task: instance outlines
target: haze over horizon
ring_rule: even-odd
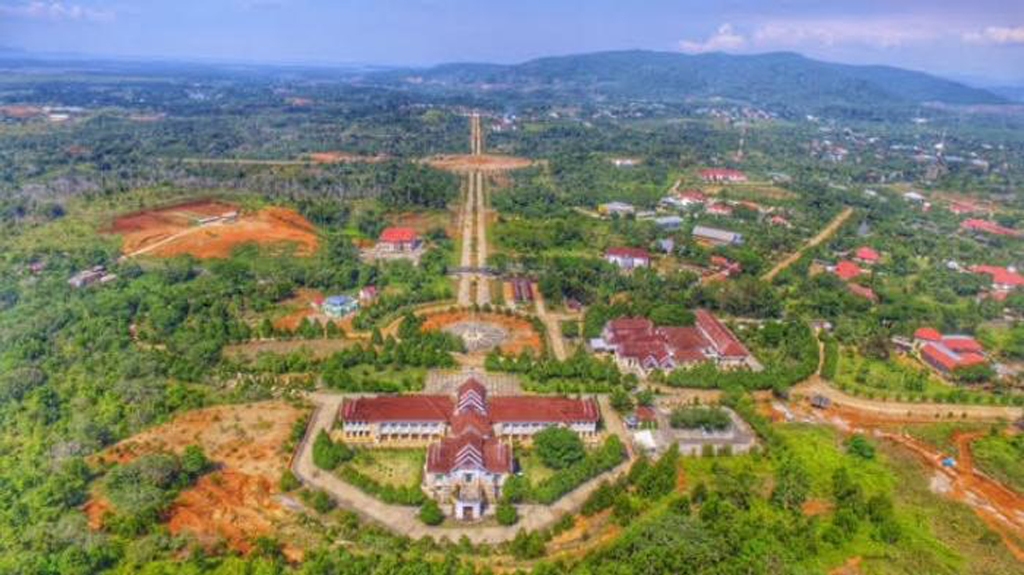
[[[0,44],[34,53],[75,53],[105,57],[150,58],[284,64],[364,64],[424,66],[455,61],[514,63],[538,57],[609,50],[638,49],[699,53],[719,51],[738,55],[790,50],[816,59],[853,64],[881,64],[914,69],[980,84],[1024,84],[1024,3],[995,0],[905,0],[898,8],[883,0],[839,0],[824,6],[810,0],[790,0],[768,3],[751,0],[734,0],[711,6],[697,0],[655,0],[638,9],[609,0],[548,2],[525,0],[515,3],[419,0],[325,2],[321,0],[224,0],[216,2],[154,0],[142,6],[118,0],[43,1],[0,0]]]

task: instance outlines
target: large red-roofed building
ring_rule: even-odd
[[[748,180],[746,174],[739,170],[724,168],[709,168],[700,171],[700,176],[705,182],[714,183],[742,183]]]
[[[727,368],[745,367],[756,371],[761,369],[761,365],[729,329],[707,310],[700,309],[695,312],[695,322],[693,326],[677,327],[657,327],[647,318],[621,318],[611,321],[605,326],[601,337],[591,342],[592,349],[612,352],[620,369],[646,376],[655,370],[668,371],[710,361]]]
[[[990,276],[992,281],[992,288],[999,291],[1008,291],[1019,288],[1024,287],[1024,276],[1019,273],[1014,269],[1002,267],[985,265],[976,265],[969,268],[972,273],[978,274],[982,274]]]
[[[585,437],[596,434],[601,414],[596,400],[530,396],[488,397],[486,388],[472,377],[459,387],[454,397],[439,395],[365,397],[345,401],[340,410],[343,437],[353,442],[370,441],[377,443],[430,441],[424,468],[423,489],[442,504],[451,504],[451,514],[459,519],[478,519],[500,498],[502,486],[514,469],[511,439],[529,437],[543,429],[554,426],[566,427]]]
[[[987,363],[982,345],[973,337],[966,335],[945,335],[930,327],[917,328],[914,334],[914,342],[918,347],[921,360],[926,364],[944,375],[950,375],[959,369]]]

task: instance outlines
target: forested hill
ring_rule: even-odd
[[[884,104],[905,105],[927,102],[942,102],[950,104],[998,104],[1006,100],[990,92],[924,73],[883,66],[856,66],[822,62],[791,53],[773,53],[758,55],[731,55],[719,53],[695,55],[667,52],[637,51],[617,51],[536,59],[516,65],[469,64],[447,64],[420,71],[386,72],[377,77],[382,80],[410,82],[423,86],[463,88],[469,85],[486,86],[489,91],[505,90],[525,92],[535,91],[636,99],[671,100],[720,97],[757,103],[816,108],[837,105],[873,107]]]

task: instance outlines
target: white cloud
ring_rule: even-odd
[[[96,22],[113,20],[115,16],[113,11],[84,7],[80,5],[54,1],[47,2],[41,1],[32,1],[15,4],[0,4],[0,18],[17,18],[47,21],[89,21]]]
[[[730,23],[725,23],[720,26],[714,35],[703,41],[696,41],[684,40],[679,42],[679,46],[682,51],[690,53],[700,53],[718,51],[734,51],[743,49],[747,44],[747,39],[743,36],[735,31]]]
[[[888,19],[810,19],[770,21],[760,26],[753,34],[753,43],[766,47],[817,45],[829,46],[846,45],[860,45],[878,48],[890,48],[934,40],[942,35],[942,29],[927,21]]]
[[[948,34],[939,23],[920,19],[868,18],[834,18],[830,19],[798,19],[770,20],[751,27],[746,34],[736,30],[731,24],[722,24],[716,33],[704,41],[683,40],[678,45],[683,52],[697,53],[720,50],[733,51],[848,46],[860,46],[872,48],[892,48],[934,41]]]
[[[1008,27],[991,26],[979,31],[974,31],[963,34],[964,41],[973,44],[1006,45],[1014,45],[1019,44],[1024,45],[1024,26]]]

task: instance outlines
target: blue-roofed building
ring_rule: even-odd
[[[341,317],[354,312],[359,308],[359,301],[347,295],[330,296],[325,299],[322,305],[322,310],[326,315],[334,317]]]

